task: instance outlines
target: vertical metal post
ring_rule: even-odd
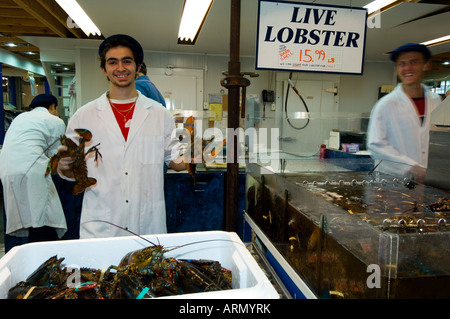
[[[239,117],[240,95],[240,89],[243,88],[242,95],[242,107],[244,107],[245,99],[245,88],[250,85],[250,81],[244,77],[240,70],[240,30],[241,4],[241,0],[231,0],[230,25],[230,59],[228,65],[227,77],[221,80],[221,85],[228,89],[228,112],[227,137],[227,168],[225,194],[224,227],[225,231],[232,231],[237,232],[238,228],[238,224],[239,166]]]
[[[15,77],[9,76],[8,79],[8,102],[17,107],[17,93],[16,89],[17,85],[16,81],[17,82]]]
[[[5,134],[5,130],[4,121],[5,117],[3,103],[4,105],[3,94],[3,79],[2,81],[2,90],[0,98],[0,145],[2,145],[4,140]],[[3,78],[2,69],[2,63],[0,63],[0,78]]]
[[[225,214],[224,227],[226,231],[231,231],[236,232],[238,228],[238,198],[239,180],[238,175],[239,171],[238,160],[238,141],[234,133],[235,129],[239,127],[239,108],[240,86],[234,85],[228,86],[228,126],[227,146],[227,168],[225,202]],[[240,20],[241,0],[231,0],[230,25],[230,59],[228,65],[228,77],[240,77]],[[229,150],[230,145],[233,149]]]
[[[47,76],[46,78],[45,76],[44,81],[45,94],[51,94],[51,89],[49,83],[47,79]]]

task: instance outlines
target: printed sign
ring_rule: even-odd
[[[362,74],[366,33],[367,10],[362,8],[335,6],[267,0],[259,0],[258,7],[258,19],[256,69],[268,69],[288,71],[302,71],[336,73]]]

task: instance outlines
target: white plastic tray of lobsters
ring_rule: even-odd
[[[277,292],[236,233],[220,231],[199,232],[89,239],[33,243],[15,247],[0,259],[0,298],[29,299],[121,299],[130,298],[137,299],[160,298],[219,299],[243,299],[252,298],[267,299],[280,298]]]

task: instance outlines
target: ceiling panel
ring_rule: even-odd
[[[177,32],[184,0],[77,0],[94,21],[105,37],[117,33],[126,33],[138,38],[145,50],[228,55],[230,38],[229,31],[231,0],[215,0],[195,46],[177,45]],[[39,53],[39,46],[51,43],[53,48],[72,48],[81,42],[87,46],[97,46],[98,42],[91,37],[90,41],[78,28],[67,27],[67,14],[52,0],[0,0],[0,47],[22,56],[39,61],[39,55],[27,56],[28,51]],[[450,21],[450,0],[424,0],[416,3],[403,3],[385,12],[379,16],[381,28],[368,28],[365,55],[366,60],[387,61],[388,57],[385,53],[406,42],[420,42],[448,34],[448,21]],[[255,56],[256,43],[257,5],[259,0],[241,0],[241,40],[240,51],[242,56]],[[300,2],[346,6],[363,7],[371,0],[305,0]],[[432,54],[439,54],[439,61],[446,58],[450,48],[450,43],[432,47]],[[21,44],[15,48],[10,48],[4,45],[11,40]],[[56,41],[43,41],[42,37],[50,37]]]
[[[215,0],[195,46],[185,46],[177,44],[177,32],[184,0],[167,0],[163,1],[147,0],[133,0],[133,5],[136,9],[131,20],[122,14],[127,11],[128,3],[121,0],[78,0],[92,18],[105,36],[113,34],[126,32],[137,37],[146,50],[219,54],[229,54],[229,24],[230,0]],[[448,34],[448,30],[441,26],[448,26],[449,12],[444,11],[450,8],[449,1],[433,0],[427,0],[426,3],[405,3],[398,5],[378,16],[381,28],[368,28],[366,46],[366,60],[387,60],[388,58],[384,53],[389,51],[406,42],[421,42],[430,39],[435,36],[442,36]],[[254,56],[256,48],[257,0],[241,0],[241,40],[240,51],[242,56]],[[347,6],[362,7],[372,1],[369,0],[307,0],[298,2]],[[441,53],[450,51],[449,45],[441,45],[431,48],[433,53]],[[444,12],[436,16],[433,13]],[[106,6],[110,9],[105,13]],[[425,16],[429,17],[420,19]]]
[[[54,0],[0,0],[0,48],[4,49],[33,61],[40,61],[40,53],[38,48],[19,38],[25,36],[40,36],[60,38],[88,38],[78,29],[67,27],[67,20],[68,16],[59,6]],[[8,44],[16,44],[12,47]]]

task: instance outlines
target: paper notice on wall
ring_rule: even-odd
[[[289,71],[332,72],[337,73],[362,74],[366,33],[367,10],[362,8],[335,6],[304,3],[298,3],[278,1],[259,0],[258,15],[257,50],[256,69],[271,69]]]
[[[209,106],[209,121],[221,121],[223,117],[223,113],[222,104],[220,103],[210,103]]]

